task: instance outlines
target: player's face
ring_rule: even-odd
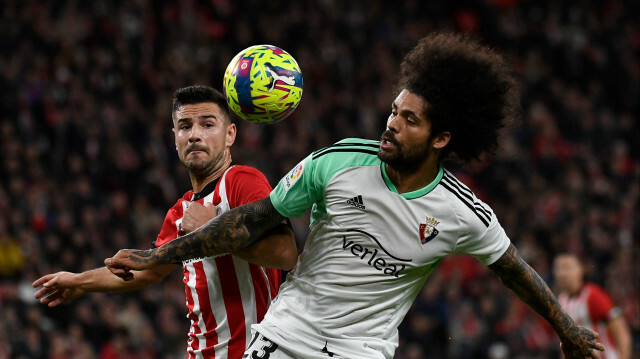
[[[191,174],[202,178],[217,171],[224,163],[227,152],[235,140],[236,130],[235,125],[225,121],[225,114],[216,103],[204,103],[183,105],[174,112],[174,126],[175,142],[179,157]]]
[[[428,103],[419,96],[404,89],[392,103],[392,110],[387,122],[387,129],[382,135],[380,148],[378,154],[379,158],[397,171],[410,171],[417,168],[433,153],[431,136],[431,126],[425,112]]]
[[[572,294],[577,292],[581,288],[583,277],[583,269],[578,259],[573,256],[565,255],[560,255],[554,261],[553,270],[556,283],[560,290],[567,291]]]

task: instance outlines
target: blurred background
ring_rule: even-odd
[[[628,0],[535,1],[531,0],[437,1],[316,0],[312,1],[202,0],[67,1],[3,0],[0,9],[0,358],[184,358],[188,327],[182,278],[178,270],[158,285],[129,294],[92,294],[52,310],[35,302],[31,282],[40,276],[57,270],[80,271],[95,268],[120,248],[148,248],[158,232],[167,209],[191,186],[186,171],[177,159],[171,129],[171,98],[177,88],[193,84],[206,84],[221,89],[225,66],[237,52],[251,45],[267,43],[284,48],[298,60],[304,75],[304,95],[298,110],[286,120],[273,126],[238,123],[239,135],[232,153],[234,162],[258,167],[273,184],[309,152],[346,137],[380,138],[389,112],[401,58],[421,37],[432,31],[463,31],[498,49],[508,58],[523,85],[522,118],[506,127],[498,154],[464,167],[449,167],[491,207],[524,257],[552,287],[551,263],[556,252],[571,251],[587,258],[587,278],[606,288],[623,311],[632,331],[636,353],[640,351],[639,177],[640,137],[640,2]],[[401,341],[395,358],[557,358],[559,342],[547,324],[499,283],[495,277],[471,257],[452,257],[443,262],[426,284],[400,329]],[[307,233],[308,217],[293,220],[300,249]]]

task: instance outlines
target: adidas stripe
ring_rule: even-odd
[[[377,155],[379,147],[379,142],[372,141],[371,143],[338,143],[321,149],[314,152],[313,153],[312,157],[314,160],[326,154],[334,152],[358,152],[370,154]]]
[[[452,193],[477,215],[480,220],[488,227],[492,216],[492,212],[480,203],[473,200],[473,192],[465,185],[457,179],[449,172],[445,170],[440,184]]]

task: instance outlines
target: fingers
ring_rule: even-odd
[[[117,268],[108,267],[111,272],[115,275],[121,278],[126,281],[131,280],[132,280],[134,276],[132,272],[131,271],[127,269]]]
[[[204,207],[203,206],[201,203],[194,201],[195,202],[190,202],[189,206],[187,207],[189,208],[196,209],[200,207]]]
[[[57,290],[50,295],[44,298],[42,298],[40,302],[43,304],[45,304],[49,307],[55,307],[67,301],[67,299],[68,299],[63,290]]]
[[[597,339],[599,339],[599,333],[595,331],[588,328],[583,328],[586,330],[592,335],[593,346],[592,347],[597,350],[601,352],[605,350],[605,348],[603,344],[595,341]],[[597,353],[598,352],[592,351],[595,358],[599,358],[599,357]]]
[[[43,276],[32,283],[32,285],[35,289],[36,288],[42,285],[51,280],[54,276],[54,274],[50,274]]]
[[[41,288],[41,289],[37,291],[34,295],[35,299],[41,299],[41,298],[49,296],[56,291],[56,289],[46,288]]]
[[[104,263],[112,273],[121,277],[127,277],[127,272],[134,270],[144,270],[153,268],[157,265],[157,261],[154,257],[156,250],[121,249],[113,257],[105,259]]]
[[[104,260],[104,263],[111,273],[121,278],[126,281],[132,280],[134,276],[132,272],[131,272],[129,268],[119,266],[115,266],[114,267],[112,258],[108,258]]]
[[[107,258],[104,261],[105,264],[109,269],[112,273],[117,274],[121,270],[130,271],[130,260],[129,260],[130,251],[126,249],[122,249],[117,252],[113,257]]]
[[[182,221],[182,228],[186,233],[190,233],[196,229],[201,225],[203,221],[206,216],[203,212],[203,205],[197,202],[191,202],[188,206],[184,211]]]
[[[65,301],[64,293],[64,289],[57,289],[43,288],[36,293],[35,296],[36,299],[39,299],[40,303],[48,305],[50,307],[54,307],[61,304]]]

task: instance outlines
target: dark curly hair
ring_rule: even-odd
[[[424,38],[406,55],[401,64],[401,74],[398,85],[398,91],[405,89],[422,97],[427,103],[426,114],[431,123],[433,135],[447,131],[451,133],[450,143],[442,150],[441,158],[455,157],[464,162],[476,159],[484,152],[491,153],[497,148],[498,133],[506,119],[514,117],[519,111],[519,88],[509,68],[502,57],[491,49],[475,42],[464,35],[435,33]]]
[[[177,109],[178,110],[183,105],[209,102],[217,104],[223,111],[225,115],[225,121],[229,123],[232,121],[228,104],[224,95],[219,91],[211,87],[202,85],[191,85],[193,86],[184,87],[179,89],[174,92],[172,111],[172,119]]]

